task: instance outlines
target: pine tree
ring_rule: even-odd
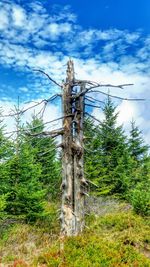
[[[149,215],[150,213],[150,158],[148,154],[148,148],[147,144],[146,146],[142,137],[142,133],[136,125],[134,120],[131,123],[131,128],[129,142],[129,150],[131,157],[133,161],[133,165],[132,169],[130,173],[130,186],[129,191],[127,196],[129,201],[133,206],[136,212],[140,213],[143,215]]]
[[[8,140],[8,139],[4,134],[5,124],[4,126],[3,121],[0,121],[0,219],[2,219],[4,215],[4,211],[6,207],[6,204],[8,196],[9,182],[9,178],[7,166],[7,162],[10,157],[13,153],[13,151],[12,142]]]
[[[136,161],[137,165],[140,165],[146,158],[148,154],[148,146],[144,144],[144,140],[143,140],[141,131],[138,128],[135,124],[135,121],[132,121],[131,124],[131,128],[129,142],[129,150],[132,158]]]
[[[32,221],[39,217],[43,215],[44,208],[43,204],[45,195],[44,191],[39,180],[41,173],[41,166],[36,163],[34,156],[34,152],[31,147],[31,146],[25,143],[20,146],[19,153],[14,155],[9,161],[7,165],[9,176],[9,191],[6,210],[8,214],[14,215],[18,215],[24,218],[29,221]]]
[[[34,154],[36,159],[36,162],[40,164],[42,170],[40,178],[40,182],[42,183],[44,189],[46,189],[48,197],[54,199],[58,194],[60,186],[60,172],[59,170],[60,166],[60,162],[57,158],[56,151],[56,144],[53,139],[49,136],[43,136],[42,133],[44,130],[44,125],[43,121],[36,116],[34,115],[30,124],[29,122],[26,127],[28,131],[29,135],[26,139],[34,150]],[[32,136],[35,134],[39,134],[40,135]]]
[[[149,161],[148,150],[148,146],[144,144],[144,140],[143,140],[141,131],[138,128],[135,123],[135,121],[133,121],[131,122],[131,126],[130,137],[128,143],[130,156],[131,156],[133,164],[132,165],[132,169],[130,173],[130,189],[133,189],[137,184],[137,183],[141,182],[145,180],[146,181],[148,177],[149,173]]]
[[[93,120],[89,118],[86,118],[84,124],[84,164],[85,174],[89,180],[93,182],[97,185],[99,184],[100,177],[101,161],[102,161],[101,154],[101,144],[100,131],[99,126],[97,126],[95,125]],[[94,187],[90,188],[95,191],[96,188]]]
[[[37,163],[35,158],[34,151],[29,143],[25,139],[23,133],[23,129],[21,125],[20,115],[19,110],[19,100],[18,102],[18,106],[16,109],[17,114],[16,119],[16,125],[17,133],[16,140],[14,143],[14,154],[7,160],[6,165],[8,180],[8,189],[7,194],[8,196],[5,210],[9,215],[20,216],[24,218],[28,221],[33,221],[38,218],[42,216],[44,211],[44,205],[43,205],[45,194],[44,190],[43,190],[40,182],[41,170],[41,165]]]
[[[130,159],[127,147],[126,137],[123,130],[122,126],[117,126],[117,121],[118,113],[116,113],[116,108],[110,98],[109,96],[108,98],[105,105],[103,110],[105,118],[101,126],[101,141],[102,145],[101,146],[103,158],[102,163],[103,168],[105,168],[104,174],[103,178],[106,183],[106,186],[111,189],[110,190],[111,193],[122,193],[124,192],[128,182],[127,181],[128,171]]]
[[[113,194],[111,193],[123,194],[127,190],[129,183],[129,173],[132,167],[132,161],[130,157],[127,145],[126,137],[123,130],[122,126],[117,126],[117,121],[118,113],[116,113],[116,109],[109,96],[103,109],[104,115],[104,120],[100,125],[95,127],[95,129],[90,126],[88,129],[91,133],[93,137],[95,132],[95,138],[94,142],[95,146],[95,152],[93,146],[93,139],[91,139],[91,145],[92,149],[90,157],[91,157],[91,161],[87,161],[86,165],[88,172],[91,176],[93,180],[99,187],[97,190],[99,194]]]

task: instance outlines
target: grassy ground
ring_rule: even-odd
[[[45,220],[39,222],[34,225],[28,225],[19,223],[5,228],[2,232],[0,244],[0,254],[1,260],[0,267],[6,266],[13,267],[58,267],[56,266],[63,267],[116,267],[121,266],[146,267],[150,267],[150,222],[149,218],[143,218],[135,214],[131,209],[125,208],[124,204],[120,204],[115,211],[107,212],[100,216],[91,215],[86,218],[86,227],[84,232],[81,236],[70,238],[66,238],[63,243],[63,249],[61,248],[62,242],[59,238],[59,223],[57,219],[58,214],[57,214],[55,205],[49,205],[49,214]]]

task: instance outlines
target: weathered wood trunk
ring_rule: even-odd
[[[83,154],[84,150],[83,149],[83,126],[84,106],[84,96],[81,96],[75,99],[75,118],[74,143],[74,212],[76,216],[76,234],[78,234],[83,231],[84,225],[84,208],[85,188],[84,169]],[[80,88],[80,93],[82,89],[82,85]]]
[[[72,144],[73,140],[72,131],[72,123],[73,119],[72,112],[72,86],[74,79],[73,61],[69,61],[68,63],[67,76],[66,83],[64,84],[63,91],[63,108],[64,116],[63,125],[64,131],[63,140],[62,169],[62,197],[61,218],[61,232],[62,236],[70,236],[74,235],[75,229],[75,216],[73,210],[73,197],[74,199],[73,192],[73,163]]]
[[[63,89],[63,107],[64,115],[63,126],[64,130],[63,141],[62,170],[63,168],[62,193],[61,221],[61,236],[71,236],[79,234],[83,230],[84,224],[84,206],[85,182],[83,168],[83,118],[84,100],[83,96],[73,97],[75,92],[73,92],[74,76],[74,70],[73,63],[71,60],[68,62],[67,77],[66,82]],[[80,91],[83,90],[81,86]]]

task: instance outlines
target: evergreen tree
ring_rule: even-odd
[[[143,215],[149,216],[150,214],[150,159],[148,156],[145,160],[141,162],[139,161],[137,166],[137,162],[134,163],[134,168],[132,169],[131,176],[130,188],[128,192],[127,197],[128,200],[132,205],[135,211]]]
[[[131,128],[129,142],[129,151],[133,161],[133,165],[132,169],[130,173],[130,185],[127,197],[129,201],[133,206],[136,212],[140,213],[143,215],[149,215],[150,213],[150,158],[148,154],[148,146],[144,144],[144,141],[142,137],[142,134],[138,127],[136,126],[135,121],[131,121]]]
[[[92,181],[97,185],[99,184],[100,177],[101,161],[102,161],[101,154],[101,145],[100,130],[99,126],[97,126],[95,125],[93,120],[89,118],[86,118],[84,122],[84,135],[85,139],[84,144],[84,165],[85,173],[88,179]],[[96,188],[94,187],[91,188],[95,191]]]
[[[131,128],[129,142],[129,150],[132,158],[136,161],[137,165],[139,165],[147,158],[148,152],[148,146],[144,144],[144,140],[143,140],[141,131],[138,128],[135,124],[135,121],[132,121],[131,124]]]
[[[44,209],[43,203],[45,195],[45,193],[40,183],[41,170],[41,166],[37,163],[35,158],[34,151],[29,143],[24,140],[23,135],[23,130],[21,126],[21,122],[19,112],[19,99],[18,101],[18,106],[16,109],[17,114],[16,119],[16,125],[17,133],[16,140],[14,143],[14,154],[7,160],[6,165],[6,170],[5,177],[7,173],[8,184],[7,193],[8,196],[5,210],[6,210],[7,214],[11,215],[20,216],[24,218],[29,221],[32,221],[39,217],[43,215]]]
[[[43,121],[36,116],[34,115],[30,124],[28,122],[26,127],[28,131],[29,135],[26,139],[34,150],[34,153],[37,164],[38,162],[41,166],[42,171],[41,173],[40,180],[41,184],[42,182],[43,188],[47,190],[47,194],[49,197],[54,199],[58,194],[60,186],[60,170],[59,172],[60,165],[60,161],[58,161],[56,154],[56,144],[54,140],[49,136],[43,136],[42,133],[44,130],[44,125]]]
[[[117,126],[117,121],[118,113],[116,113],[116,108],[110,98],[109,96],[108,98],[105,105],[103,110],[105,119],[104,120],[101,125],[101,146],[103,158],[102,159],[102,166],[104,169],[104,174],[103,179],[106,184],[107,188],[110,188],[110,192],[113,193],[123,193],[126,189],[126,188],[128,181],[128,171],[130,163],[130,159],[127,147],[126,137],[123,130],[122,126]]]
[[[31,146],[25,143],[20,146],[19,153],[14,155],[9,161],[7,165],[9,176],[9,188],[7,202],[6,210],[8,214],[15,215],[19,215],[29,221],[32,221],[39,217],[43,215],[44,208],[43,204],[45,193],[39,181],[41,173],[41,167],[35,160],[34,156],[34,152],[31,147]]]
[[[5,208],[8,195],[9,183],[9,178],[7,166],[7,162],[10,157],[13,153],[13,149],[12,142],[8,140],[8,139],[4,134],[5,125],[3,125],[3,121],[0,121],[0,217],[2,218],[3,211]]]
[[[97,126],[95,131],[93,127],[92,131],[92,135],[96,135],[94,140],[95,148],[95,153],[91,151],[91,154],[90,171],[89,166],[89,162],[86,163],[87,168],[90,175],[90,173],[91,169],[95,176],[91,175],[92,178],[94,178],[94,182],[100,187],[96,190],[98,194],[106,194],[117,193],[122,194],[127,190],[129,182],[129,173],[132,167],[132,161],[129,154],[125,135],[122,126],[117,126],[117,121],[118,113],[116,113],[116,109],[111,100],[109,96],[103,109],[104,115],[104,119],[101,125]],[[93,147],[93,139],[91,139],[91,147]],[[91,133],[91,126],[87,128]]]

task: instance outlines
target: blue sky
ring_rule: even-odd
[[[28,101],[40,99],[48,97],[60,89],[55,86],[51,85],[47,79],[40,74],[33,71],[34,68],[39,68],[47,72],[56,80],[60,83],[65,77],[66,62],[70,56],[75,62],[75,69],[77,78],[84,79],[88,79],[103,83],[110,83],[114,84],[127,83],[134,83],[134,86],[123,91],[111,89],[111,93],[126,97],[144,97],[150,100],[149,84],[150,86],[150,19],[149,15],[150,5],[150,0],[125,0],[115,0],[71,1],[63,0],[19,1],[9,0],[5,1],[1,0],[0,5],[0,92],[1,99],[0,103],[6,113],[13,107],[19,94],[21,103]],[[143,130],[146,142],[150,142],[149,101],[143,102],[125,102],[117,102],[120,113],[118,123],[124,123],[127,130],[129,129],[129,123],[132,118],[136,119],[138,125]],[[48,120],[50,113],[52,117],[59,116],[60,110],[56,102],[48,107],[44,120]],[[91,111],[95,116],[102,118],[102,112],[95,109]],[[103,98],[100,95],[95,97]]]
[[[62,3],[71,5],[73,11],[77,14],[78,18],[78,22],[84,27],[90,27],[101,28],[102,30],[106,30],[110,28],[116,28],[124,30],[125,29],[129,29],[132,31],[139,29],[141,29],[145,32],[149,33],[150,29],[149,11],[150,9],[150,1],[148,0],[140,1],[142,0],[131,0],[133,1],[125,0],[110,0],[78,1],[74,0],[69,2],[70,1],[64,1],[60,0],[56,2],[62,5]],[[50,2],[55,3],[55,0]]]

